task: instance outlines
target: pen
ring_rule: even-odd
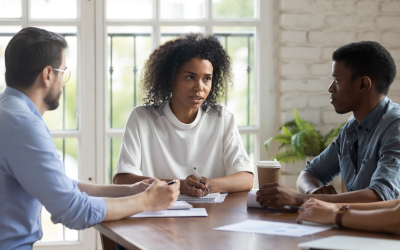
[[[197,177],[199,178],[201,183],[205,185],[205,183],[203,179],[201,178],[196,169],[196,167],[194,167],[194,171]],[[206,188],[206,191],[209,192],[209,190],[210,189]]]
[[[296,211],[300,210],[304,210],[304,208],[297,206],[287,206],[287,205],[283,207],[286,209],[295,210]]]
[[[176,180],[171,180],[173,181],[170,181],[166,184],[171,185],[177,182],[176,181]]]

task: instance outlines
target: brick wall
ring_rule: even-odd
[[[280,38],[278,46],[280,50],[278,54],[280,71],[279,76],[279,84],[280,90],[279,103],[280,111],[279,118],[280,124],[293,119],[293,107],[297,108],[301,117],[314,125],[323,135],[347,120],[350,114],[340,115],[336,114],[329,101],[330,96],[327,90],[331,80],[331,54],[337,48],[348,43],[366,40],[373,40],[380,43],[389,50],[396,62],[399,72],[400,58],[400,0],[279,0],[279,28]],[[304,168],[304,162],[299,164],[283,166],[282,170],[283,174],[281,179],[284,184],[294,187],[299,171]],[[394,102],[400,103],[400,71],[395,81],[392,85],[388,95]],[[335,185],[341,185],[338,181]]]

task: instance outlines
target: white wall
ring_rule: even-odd
[[[328,87],[331,81],[331,54],[337,48],[348,43],[366,40],[372,40],[380,43],[389,50],[396,62],[399,72],[400,58],[400,1],[396,0],[280,0],[279,5],[279,25],[278,29],[280,34],[279,46],[279,75],[278,84],[280,89],[277,119],[280,124],[293,119],[293,107],[297,108],[301,117],[311,122],[323,135],[347,120],[350,114],[340,115],[336,114],[329,101]],[[283,168],[282,182],[294,188],[299,170],[304,169],[304,162],[295,166],[287,166]],[[400,72],[390,89],[388,96],[395,102],[400,103]]]

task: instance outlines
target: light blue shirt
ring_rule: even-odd
[[[91,197],[79,190],[78,185],[79,181],[72,180],[66,176],[64,168],[50,134],[38,110],[31,100],[23,93],[15,89],[7,87],[4,93],[0,94],[0,249],[32,249],[32,244],[43,237],[40,216],[42,205],[50,212],[52,222],[61,223],[71,229],[83,229],[103,221],[106,211],[106,205],[104,199],[97,197]]]
[[[342,128],[337,138],[330,144],[328,148],[324,151],[309,164],[305,170],[313,174],[325,185],[341,172],[343,181],[347,191],[354,191],[364,189],[372,189],[380,196],[382,200],[400,199],[400,105],[392,102],[386,96],[377,107],[365,118],[359,124],[353,115]]]

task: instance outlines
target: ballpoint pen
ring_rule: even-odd
[[[170,181],[166,184],[171,185],[177,182],[176,180],[171,180],[173,181]]]
[[[200,180],[200,184],[201,183],[205,185],[205,183],[203,179],[201,178],[196,169],[196,167],[194,167],[194,171],[196,175]],[[210,189],[206,188],[206,191],[209,192],[209,190]]]
[[[296,211],[300,210],[304,210],[304,208],[297,206],[287,206],[287,205],[283,207],[286,209],[295,210]]]

